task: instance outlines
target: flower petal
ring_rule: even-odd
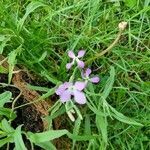
[[[68,70],[72,67],[73,63],[72,61],[71,63],[67,63],[66,66],[66,67]]]
[[[97,76],[93,77],[89,80],[93,83],[98,83],[100,81],[99,77],[95,77]]]
[[[76,84],[74,85],[77,90],[82,91],[86,86],[86,84],[87,83],[78,81],[74,83]]]
[[[77,90],[75,90],[74,93],[74,99],[77,103],[81,104],[85,104],[86,102],[86,98],[84,93]]]
[[[84,68],[84,62],[79,60],[77,60],[78,67],[83,68]]]
[[[78,56],[76,57],[80,58],[84,56],[85,54],[85,50],[81,50],[78,52]]]
[[[64,103],[65,102],[70,100],[71,98],[71,93],[67,90],[65,90],[60,96],[60,101]]]
[[[91,73],[91,69],[89,68],[87,68],[85,72],[85,76],[88,77],[89,77],[89,76]]]
[[[68,82],[66,82],[62,84],[56,89],[55,93],[58,95],[61,95],[70,85],[70,83]]]
[[[68,56],[71,58],[75,58],[75,55],[73,51],[68,51]]]

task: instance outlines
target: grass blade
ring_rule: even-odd
[[[103,92],[102,91],[102,96],[105,100],[107,98],[111,90],[112,90],[115,78],[115,71],[114,67],[111,67],[110,74],[110,76],[107,81]]]
[[[18,31],[20,31],[21,30],[24,23],[29,14],[39,7],[44,6],[46,5],[42,3],[37,1],[34,1],[29,4],[28,5],[26,9],[26,12],[22,19],[19,20],[17,27]]]

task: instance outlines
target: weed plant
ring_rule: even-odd
[[[93,74],[98,75],[101,81],[95,85],[90,84],[85,91],[87,102],[83,105],[74,104],[76,109],[75,121],[73,123],[66,114],[66,105],[57,98],[53,107],[49,110],[50,114],[48,118],[50,122],[61,115],[64,121],[63,127],[59,130],[50,129],[41,133],[35,133],[22,131],[20,125],[14,130],[10,123],[15,117],[15,112],[12,113],[8,108],[6,109],[4,104],[12,100],[10,91],[5,92],[0,94],[0,112],[1,118],[0,129],[0,147],[6,146],[10,143],[15,143],[15,150],[26,150],[22,135],[26,135],[30,141],[33,149],[35,144],[47,150],[56,149],[53,144],[49,142],[56,138],[61,141],[62,149],[66,149],[66,145],[70,145],[70,149],[85,150],[83,149],[92,150],[150,150],[150,57],[150,4],[150,0],[124,0],[120,1],[116,0],[43,0],[40,1],[24,0],[0,0],[0,54],[8,58],[9,63],[12,67],[9,68],[9,83],[13,74],[13,68],[15,64],[22,68],[26,68],[29,72],[37,76],[43,82],[49,82],[52,89],[46,87],[30,85],[30,87],[43,92],[45,97],[54,95],[55,91],[61,83],[68,81],[73,71],[67,71],[66,64],[70,61],[67,54],[69,50],[73,50],[76,55],[79,50],[87,51],[82,61],[88,61],[108,47],[116,39],[118,31],[118,25],[121,21],[125,21],[129,24],[124,32],[123,32],[119,41],[109,52],[97,59],[93,59],[88,65],[93,71]],[[80,72],[77,72],[76,78],[80,80]],[[0,72],[4,73],[4,68],[0,68]]]

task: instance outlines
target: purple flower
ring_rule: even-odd
[[[85,51],[84,50],[80,50],[78,53],[78,54],[76,57],[73,51],[68,51],[68,55],[72,60],[72,62],[71,63],[67,63],[66,66],[67,69],[69,69],[73,66],[76,61],[78,66],[78,67],[83,68],[84,68],[84,62],[78,59],[81,58],[85,55]]]
[[[87,68],[85,72],[86,73],[82,73],[82,78],[86,80],[87,81],[89,81],[93,83],[98,83],[100,80],[98,76],[95,76],[91,78],[89,77],[91,73],[91,69]]]
[[[58,96],[59,94],[61,102],[63,102],[63,103],[68,101],[71,100],[71,96],[74,96],[74,100],[78,103],[81,104],[85,104],[86,102],[86,97],[84,93],[82,91],[85,87],[86,86],[85,82],[80,82],[78,81],[74,83],[75,84],[68,82],[66,82],[60,85],[56,91],[55,91]]]

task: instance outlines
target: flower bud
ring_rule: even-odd
[[[125,21],[121,22],[120,22],[118,26],[120,30],[124,30],[126,28],[127,24],[127,22],[123,22]]]

